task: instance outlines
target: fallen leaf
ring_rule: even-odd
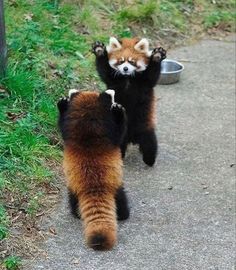
[[[45,213],[46,212],[41,212],[35,215],[37,216],[35,217],[39,217],[44,215]]]
[[[52,227],[50,227],[49,230],[49,232],[55,235],[57,234],[56,231],[56,229]]]
[[[32,21],[33,15],[34,17],[33,13],[27,13],[29,14],[25,14],[23,15],[24,19],[24,20],[28,21]]]
[[[56,64],[50,61],[48,61],[48,66],[52,69],[56,69]]]
[[[79,259],[74,259],[72,262],[72,264],[79,265],[80,261],[79,263]]]
[[[26,113],[25,112],[17,113],[8,112],[6,113],[8,118],[8,119],[14,122],[20,119],[25,116]]]
[[[53,71],[53,75],[58,77],[62,77],[63,75],[63,71],[61,70],[56,69]]]

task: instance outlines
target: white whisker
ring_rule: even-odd
[[[119,75],[119,70],[116,70],[114,76],[115,77]]]

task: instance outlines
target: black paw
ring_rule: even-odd
[[[92,52],[97,56],[105,55],[104,54],[106,49],[104,44],[101,42],[97,41],[93,43],[92,46]]]
[[[151,167],[153,166],[156,160],[156,157],[158,153],[158,144],[156,141],[156,145],[153,141],[152,146],[152,147],[148,149],[148,147],[143,153],[143,160],[145,164]],[[150,139],[151,141],[151,138]]]
[[[156,62],[160,62],[166,58],[166,50],[161,47],[153,49],[151,56],[152,60]]]
[[[126,119],[125,108],[121,105],[117,103],[114,103],[111,105],[111,109],[114,119],[117,124],[123,124],[121,123],[125,124],[126,123]]]
[[[147,131],[140,135],[139,140],[139,148],[143,156],[143,159],[144,163],[151,167],[152,166],[154,165],[158,151],[158,143],[154,130],[149,130],[151,131]]]
[[[69,99],[67,97],[64,97],[60,98],[60,99],[57,104],[57,106],[60,112],[64,112],[66,109],[67,111]]]
[[[125,145],[121,145],[121,154],[123,160],[125,157],[126,152],[127,148],[127,144],[123,144]]]
[[[70,211],[72,215],[76,218],[80,219],[81,217],[79,211],[79,203],[78,198],[74,193],[69,190],[68,195],[68,199],[70,207]]]
[[[145,156],[144,154],[143,159],[144,163],[149,166],[152,167],[153,166],[155,162],[156,156]]]
[[[117,219],[120,220],[125,220],[129,218],[130,212],[129,208],[128,201],[125,191],[123,187],[120,187],[117,191],[115,198],[116,203],[116,207]]]
[[[112,112],[117,113],[115,112],[121,113],[125,112],[125,109],[121,104],[115,103],[114,102],[111,106],[111,108]]]
[[[124,208],[121,212],[121,210],[117,211],[117,220],[121,221],[126,220],[129,218],[130,214],[130,212],[128,208],[125,209]]]

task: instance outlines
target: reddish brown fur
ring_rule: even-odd
[[[93,51],[96,56],[96,68],[101,78],[106,85],[108,89],[114,89],[116,96],[116,102],[120,103],[126,110],[128,122],[126,135],[121,146],[122,155],[124,158],[128,143],[138,144],[143,157],[143,161],[149,166],[153,166],[155,162],[158,149],[157,139],[155,133],[155,110],[154,88],[161,73],[161,62],[166,56],[166,51],[161,47],[150,50],[148,41],[144,39],[141,40],[137,38],[131,39],[123,39],[120,41],[113,37],[107,46],[98,41],[93,44]],[[132,58],[139,61],[133,63]]]
[[[77,119],[74,124],[78,126],[78,120],[81,127],[79,131],[73,126],[73,122],[70,126],[73,136],[69,141],[65,141],[64,156],[64,170],[67,180],[68,189],[78,196],[80,208],[81,216],[84,222],[86,243],[91,247],[96,249],[91,242],[94,236],[98,234],[106,237],[106,240],[100,249],[111,249],[114,245],[116,241],[116,230],[117,224],[116,219],[115,194],[117,190],[122,184],[122,161],[119,147],[114,146],[105,139],[100,138],[94,143],[92,149],[73,139],[83,140],[85,135],[90,137],[90,132],[96,132],[87,123],[86,119],[95,114],[101,114],[102,110],[97,103],[98,94],[94,92],[84,92],[73,98],[69,113],[69,117]],[[101,135],[104,131],[102,127],[96,129],[97,135]]]
[[[108,58],[111,59],[116,59],[119,61],[123,56],[126,61],[127,59],[131,57],[136,63],[139,60],[143,60],[145,64],[148,64],[149,60],[149,58],[143,53],[139,52],[133,48],[140,40],[139,38],[131,38],[133,39],[127,38],[122,38],[121,41],[122,48],[118,50],[112,52],[108,54]]]
[[[108,54],[109,59],[116,59],[118,60],[117,64],[119,64],[119,60],[123,57],[126,60],[130,58],[130,57],[136,62],[142,59],[146,65],[149,61],[149,57],[147,57],[144,53],[138,52],[138,51],[134,49],[134,47],[140,40],[140,38],[136,37],[134,38],[124,38],[120,40],[122,47],[120,50],[114,51],[112,53]],[[148,130],[153,129],[155,129],[156,123],[156,100],[154,94],[152,94],[152,97],[150,103],[150,109],[147,116],[147,128]]]

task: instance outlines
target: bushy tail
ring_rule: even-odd
[[[85,236],[88,246],[96,250],[107,250],[112,249],[116,242],[117,234],[117,226],[115,204],[115,200],[113,195],[107,194],[100,194],[98,195],[89,195],[80,197],[80,210],[82,218],[84,223],[85,231]]]

